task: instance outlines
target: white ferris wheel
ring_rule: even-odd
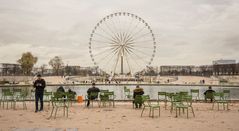
[[[134,14],[125,12],[119,12],[108,15],[99,21],[94,28],[91,33],[89,41],[89,52],[94,65],[98,67],[112,76],[114,76],[117,74],[123,75],[126,74],[132,74],[143,69],[151,64],[155,55],[156,49],[156,44],[155,37],[151,28],[147,22],[140,17]]]

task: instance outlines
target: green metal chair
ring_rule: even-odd
[[[91,92],[90,94],[85,96],[85,107],[87,105],[87,101],[91,101],[90,102],[93,108],[93,103],[95,100],[98,104],[98,106],[100,106],[99,103],[100,105],[98,97],[99,93],[97,92]],[[94,98],[94,99],[93,100],[93,98]]]
[[[130,89],[125,86],[124,87],[124,93],[125,99],[132,99],[132,95],[131,94]]]
[[[199,89],[191,89],[190,92],[191,95],[193,100],[195,100],[197,102],[199,99]]]
[[[166,94],[168,93],[164,92],[158,92],[158,103],[161,101],[163,101],[165,105],[165,110],[167,107],[167,95]]]
[[[224,99],[224,93],[222,92],[214,92],[213,94],[214,98],[213,105],[212,104],[212,109],[214,109],[214,104],[217,103],[218,109],[219,111],[219,106],[222,105],[223,105],[223,110],[225,110],[225,104],[227,108],[228,111],[229,109],[229,107],[228,100]]]
[[[49,92],[46,90],[44,90],[44,98],[43,96],[44,100],[42,101],[47,102],[48,102],[48,106],[52,105],[51,104],[51,97],[53,96],[53,92]]]
[[[208,99],[210,99],[212,103],[213,102],[214,98],[213,92],[207,92],[205,95],[205,101],[206,103]]]
[[[76,101],[76,94],[68,93],[70,92],[65,92],[66,98],[70,101],[68,102],[72,107],[72,103]],[[68,106],[69,106],[69,105],[68,104]]]
[[[223,93],[224,99],[230,101],[230,90],[226,89],[223,89]]]
[[[69,99],[65,98],[65,93],[61,92],[63,93],[56,92],[55,91],[54,96],[51,97],[52,109],[49,119],[51,118],[55,110],[55,114],[54,119],[56,119],[57,112],[59,108],[63,108],[63,115],[64,117],[66,113],[66,117],[68,117],[68,113],[69,107],[68,100]]]
[[[14,99],[13,108],[16,109],[16,103],[18,102],[22,102],[23,106],[23,109],[27,110],[26,101],[27,96],[28,94],[28,90],[26,89],[13,89]]]
[[[177,94],[173,94],[171,98],[171,102],[170,100],[171,104],[170,114],[171,113],[172,113],[175,108],[176,110],[176,105],[180,104],[182,101],[182,95],[181,97],[180,93],[175,93]]]
[[[100,107],[102,103],[103,106],[106,106],[106,103],[109,103],[109,105],[113,105],[114,108],[115,106],[115,100],[114,102],[115,96],[113,91],[108,92],[110,91],[106,92],[101,92],[100,95],[100,105],[99,103]],[[112,103],[114,104],[111,104]]]
[[[4,109],[5,107],[5,102],[7,105],[7,110],[8,108],[8,104],[10,101],[11,105],[11,109],[13,107],[14,101],[14,93],[8,88],[3,88],[2,91],[2,105]]]
[[[194,117],[195,117],[195,115],[192,105],[192,96],[191,95],[189,96],[185,96],[183,95],[181,99],[182,101],[178,103],[175,105],[176,111],[176,117],[178,117],[178,110],[179,112],[179,116],[182,108],[183,110],[183,114],[185,109],[186,109],[187,113],[187,119],[188,117],[188,109],[190,108]]]
[[[159,117],[160,115],[160,107],[159,103],[154,104],[152,103],[151,103],[149,95],[143,95],[142,98],[143,104],[143,108],[141,114],[141,118],[143,115],[143,111],[144,113],[145,108],[149,108],[150,109],[149,113],[149,117],[152,117],[153,119],[154,115],[154,110],[157,109],[159,110]]]

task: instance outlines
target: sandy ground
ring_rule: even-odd
[[[117,102],[115,108],[111,107],[106,107],[100,108],[95,104],[93,108],[85,108],[84,104],[74,103],[72,107],[70,107],[69,117],[67,118],[63,117],[63,109],[58,111],[57,118],[46,119],[50,116],[51,107],[47,106],[49,104],[45,103],[44,111],[36,113],[34,111],[34,102],[27,102],[28,110],[23,110],[21,104],[19,103],[16,110],[10,109],[8,110],[0,108],[0,127],[1,131],[6,131],[21,128],[25,130],[33,128],[38,128],[44,130],[48,129],[61,128],[63,129],[68,128],[76,128],[80,131],[80,130],[89,131],[156,131],[160,130],[167,131],[211,131],[239,131],[239,113],[238,111],[239,107],[239,103],[234,103],[229,106],[230,110],[216,110],[218,109],[211,110],[212,104],[210,103],[193,103],[194,108],[196,117],[194,118],[189,110],[189,119],[187,119],[186,114],[182,114],[177,119],[175,116],[175,110],[171,115],[169,108],[166,110],[161,102],[161,117],[156,116],[155,118],[148,117],[149,110],[146,110],[143,115],[143,117],[140,117],[141,109],[132,109],[132,104],[129,102]],[[154,115],[158,115],[156,110]]]

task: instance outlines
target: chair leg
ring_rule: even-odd
[[[49,117],[50,119],[52,116],[54,111],[54,107],[53,105],[51,113]]]
[[[67,107],[63,107],[63,116],[65,116],[65,108]]]
[[[151,108],[150,106],[149,117],[151,116]]]
[[[176,108],[176,117],[178,117],[177,111],[178,113],[177,108],[176,106]]]
[[[154,116],[154,108],[152,108],[152,119]]]
[[[188,118],[188,107],[187,109],[187,120]]]
[[[181,114],[181,108],[179,108],[179,117]]]
[[[191,108],[194,118],[195,116],[194,111],[192,105]]]
[[[141,117],[142,117],[145,107],[144,106],[141,113]]]
[[[159,108],[159,118],[160,116],[160,106]]]
[[[55,116],[54,118],[56,119],[56,118],[58,107],[56,107]]]

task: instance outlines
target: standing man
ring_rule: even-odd
[[[45,80],[41,78],[41,76],[39,73],[37,76],[37,81],[36,79],[34,83],[35,93],[35,104],[36,108],[35,112],[42,111],[43,111],[43,101],[44,89],[46,86]],[[40,98],[40,110],[38,110],[38,102]]]
[[[91,93],[99,93],[100,92],[99,88],[95,87],[95,83],[92,83],[92,87],[87,90],[88,97],[87,106],[88,108],[90,104],[90,100],[93,100],[97,98],[98,96],[99,95],[95,96],[91,96]]]

